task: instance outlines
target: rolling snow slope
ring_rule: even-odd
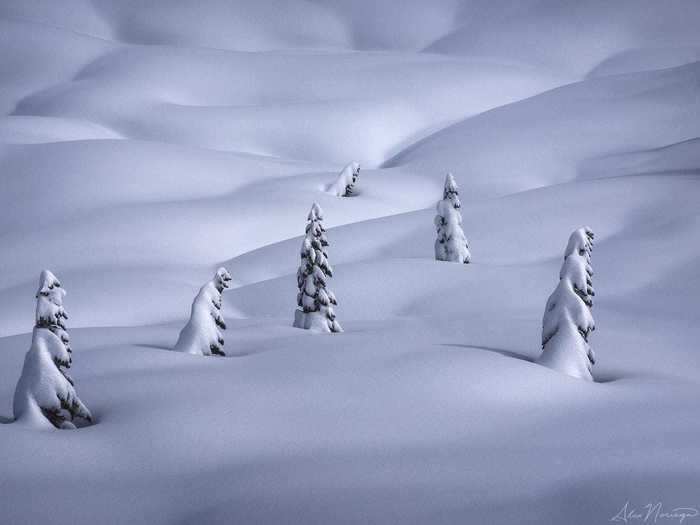
[[[0,522],[5,523],[383,523],[606,523],[628,501],[637,508],[658,500],[666,507],[699,506],[700,462],[698,402],[700,263],[700,9],[690,1],[541,1],[228,1],[5,0],[0,5],[0,348],[0,449],[5,457],[0,480]],[[76,387],[98,424],[72,432],[38,432],[11,422],[12,395],[30,339],[36,279],[44,267],[54,270],[66,287]],[[598,357],[595,385],[564,377],[531,362],[539,353],[542,310],[556,281],[567,236],[585,223],[597,233],[593,256],[596,330],[590,341]],[[301,234],[313,200],[325,209],[337,313],[346,333],[320,337],[292,327]],[[221,263],[231,271],[235,288],[224,293],[227,360],[170,353],[196,291]],[[434,209],[447,170],[456,174],[473,263],[467,266],[433,261]],[[355,197],[339,199],[322,191],[352,159],[363,165]]]

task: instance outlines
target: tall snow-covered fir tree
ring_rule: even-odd
[[[228,288],[232,279],[228,271],[222,267],[217,270],[213,278],[202,286],[192,303],[190,319],[180,333],[176,344],[173,350],[196,355],[209,355],[225,356],[224,347],[224,340],[222,332],[227,327],[221,314],[222,302],[222,292]]]
[[[462,229],[461,203],[459,197],[458,187],[452,174],[448,173],[445,180],[443,199],[436,204],[437,214],[434,221],[437,231],[437,237],[435,243],[435,260],[468,264],[471,259],[468,241]]]
[[[591,252],[593,245],[594,234],[590,228],[584,227],[573,232],[569,239],[560,273],[560,281],[547,302],[543,318],[542,341],[543,352],[537,362],[571,376],[592,381],[592,366],[595,362],[595,355],[588,342],[589,334],[596,328],[591,311],[594,293],[592,282]]]
[[[54,427],[64,429],[76,428],[74,423],[75,417],[91,423],[92,415],[75,392],[73,381],[65,370],[72,365],[72,354],[69,338],[64,321],[67,317],[63,304],[63,299],[66,293],[58,279],[49,270],[44,270],[40,277],[40,285],[36,295],[37,301],[36,314],[31,346],[25,357],[22,373],[15,390],[13,405],[14,416],[17,421],[24,422],[36,427]]]
[[[328,244],[323,223],[323,212],[318,204],[314,202],[308,215],[308,223],[306,227],[306,233],[301,248],[301,263],[297,273],[297,280],[299,291],[297,295],[297,303],[300,308],[295,311],[294,327],[323,332],[343,332],[342,328],[338,322],[333,307],[337,305],[337,301],[333,293],[328,287],[328,279],[332,277],[332,268],[328,262],[326,248]]]
[[[352,195],[354,186],[359,178],[360,164],[353,161],[344,167],[333,184],[329,188],[329,192],[340,197],[348,197]]]

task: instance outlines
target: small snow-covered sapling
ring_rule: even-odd
[[[542,340],[542,353],[538,360],[539,363],[571,376],[592,381],[592,367],[595,362],[595,355],[588,341],[590,333],[595,329],[595,324],[591,311],[594,293],[592,282],[591,252],[593,247],[594,234],[590,228],[584,227],[573,232],[569,239],[560,273],[559,283],[548,299],[543,317]]]
[[[68,317],[63,306],[63,300],[66,294],[59,280],[48,269],[41,272],[39,288],[36,295],[37,301],[35,320],[31,346],[25,357],[23,369],[14,394],[13,407],[15,419],[38,428],[53,427],[64,429],[74,429],[76,418],[92,423],[92,415],[76,393],[73,380],[65,370],[72,365],[72,353],[69,336],[64,321]]]
[[[335,296],[328,286],[328,280],[333,276],[333,271],[328,261],[326,249],[328,244],[323,223],[323,212],[318,204],[314,202],[308,215],[308,221],[300,252],[301,262],[297,274],[298,291],[297,298],[297,303],[300,308],[295,311],[294,327],[323,332],[343,332],[342,328],[336,318],[334,307],[338,304]]]
[[[443,198],[436,205],[437,212],[434,221],[437,232],[437,237],[435,243],[435,260],[468,264],[471,260],[468,241],[462,229],[461,203],[459,197],[459,192],[457,184],[452,174],[448,173],[445,180]]]
[[[360,165],[358,162],[353,161],[344,167],[333,184],[329,188],[329,192],[338,197],[347,197],[352,196],[354,187],[359,177]]]
[[[221,314],[222,302],[222,292],[229,287],[232,279],[228,271],[222,267],[217,270],[213,278],[201,287],[192,304],[190,319],[181,331],[177,342],[173,350],[196,355],[208,355],[225,356],[224,347],[224,340],[222,331],[226,329],[226,324]]]

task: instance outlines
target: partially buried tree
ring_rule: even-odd
[[[436,205],[437,213],[434,220],[437,231],[437,237],[435,243],[435,256],[436,260],[462,263],[467,264],[471,261],[471,255],[469,249],[469,244],[462,228],[461,201],[460,203],[458,186],[452,174],[448,173],[445,180],[443,198]]]
[[[329,188],[329,192],[340,197],[348,197],[353,195],[353,189],[359,177],[360,169],[360,164],[353,161],[344,167],[333,184]]]
[[[228,271],[222,267],[217,270],[213,278],[201,287],[193,302],[189,321],[181,331],[177,342],[173,350],[196,355],[209,355],[225,356],[224,347],[224,340],[222,332],[227,327],[221,314],[222,302],[222,293],[224,289],[228,288],[232,279]]]
[[[590,333],[595,329],[595,324],[591,311],[594,293],[592,282],[593,271],[590,263],[594,234],[590,228],[584,227],[573,232],[570,237],[565,254],[564,261],[560,271],[560,281],[548,300],[543,318],[542,339],[543,351],[537,362],[570,376],[593,381],[592,367],[595,362],[595,355],[588,341]]]
[[[63,299],[66,293],[58,279],[48,269],[41,272],[39,289],[36,295],[37,301],[35,325],[32,336],[31,346],[25,357],[23,369],[14,394],[13,407],[15,420],[29,424],[38,428],[51,426],[63,429],[72,429],[76,427],[75,423],[83,421],[92,422],[92,415],[76,393],[73,381],[66,371],[72,364],[72,354],[69,338],[64,321],[68,318],[63,306]]]

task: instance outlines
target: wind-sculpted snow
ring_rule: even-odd
[[[657,71],[591,79],[561,87],[534,97],[489,111],[450,126],[411,146],[384,164],[423,172],[433,166],[449,168],[455,173],[471,173],[470,193],[474,198],[496,196],[538,187],[576,180],[587,162],[598,159],[604,170],[606,157],[669,145],[700,137],[700,98],[697,93],[700,82],[700,61],[685,66]]]
[[[580,77],[595,71],[599,74],[609,74],[667,68],[698,60],[688,49],[700,45],[700,36],[697,31],[697,22],[700,17],[700,6],[695,2],[669,1],[660,12],[657,0],[620,0],[612,4],[604,0],[592,0],[584,2],[573,0],[523,0],[518,2],[482,0],[468,3],[461,8],[460,25],[427,47],[427,51],[453,55],[470,56],[507,57],[512,61],[548,66]]]
[[[161,141],[212,149],[346,164],[348,157],[376,166],[405,146],[447,123],[552,88],[563,80],[553,72],[497,62],[391,52],[370,52],[361,54],[338,51],[280,51],[257,54],[208,49],[150,46],[112,48],[82,67],[72,79],[32,92],[17,102],[13,115],[80,119],[95,122],[127,138]]]
[[[700,12],[696,3],[683,1],[441,0],[226,1],[6,0],[0,3],[0,418],[0,522],[13,524],[376,523],[592,524],[609,522],[623,508],[661,501],[668,509],[697,505],[700,424],[696,417],[700,370],[698,300],[700,296],[700,118]],[[37,430],[13,421],[13,396],[32,337],[36,272],[49,266],[70,291],[71,375],[96,424],[73,431]],[[584,223],[595,232],[595,382],[581,381],[540,365],[542,310],[561,270],[563,242]],[[292,327],[303,220],[314,201],[323,209],[341,334],[315,334]],[[220,306],[226,329],[225,359],[172,352],[199,288],[223,265],[233,278]],[[464,233],[474,251],[469,265],[436,262],[434,215],[447,171],[459,182]],[[327,189],[351,159],[363,165],[351,198],[336,198]],[[587,267],[578,265],[569,277],[583,286]],[[34,341],[52,359],[47,336]]]

